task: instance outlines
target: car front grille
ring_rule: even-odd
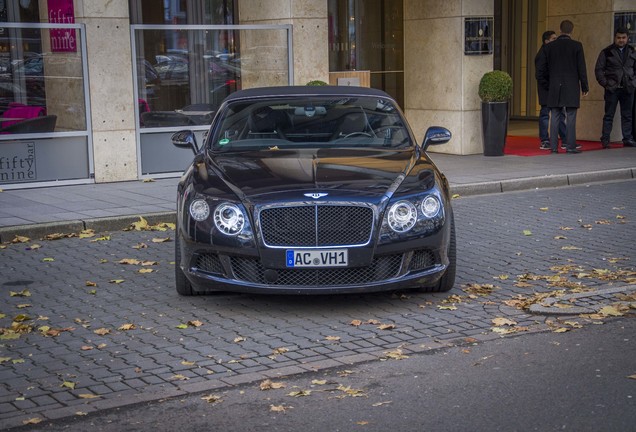
[[[409,266],[409,270],[414,271],[425,269],[433,266],[436,264],[435,260],[435,256],[433,252],[429,250],[418,250],[413,252],[413,255]]]
[[[403,254],[392,255],[376,257],[368,267],[316,269],[280,269],[275,271],[276,277],[265,277],[265,269],[257,258],[231,257],[232,268],[236,279],[250,283],[280,286],[337,286],[354,285],[374,282],[378,282],[396,277],[399,273],[402,261]]]
[[[195,266],[198,270],[209,273],[218,273],[222,274],[224,273],[222,265],[218,255],[210,253],[206,253],[197,256]]]
[[[277,247],[305,247],[357,245],[364,245],[370,241],[373,225],[373,211],[370,207],[338,205],[306,205],[308,206],[279,207],[263,209],[260,213],[260,227],[262,236],[266,245]]]

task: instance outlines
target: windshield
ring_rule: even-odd
[[[273,99],[257,99],[249,101],[237,101],[228,105],[215,124],[212,136],[212,148],[216,151],[264,149],[282,150],[286,148],[327,147],[407,147],[412,145],[408,130],[398,109],[388,100],[375,97],[312,97],[305,96]]]

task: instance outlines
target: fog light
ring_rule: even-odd
[[[194,220],[198,221],[202,221],[208,218],[210,214],[210,210],[209,206],[206,201],[201,199],[198,199],[193,201],[190,205],[189,210],[190,215]]]

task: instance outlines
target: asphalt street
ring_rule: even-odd
[[[566,333],[618,314],[629,314],[629,296],[634,294],[634,222],[636,218],[636,194],[631,193],[633,181],[460,198],[454,201],[458,238],[458,276],[454,290],[441,294],[406,292],[363,295],[304,297],[221,294],[187,298],[179,297],[174,290],[173,230],[159,225],[150,230],[85,233],[53,239],[24,239],[0,249],[1,296],[0,327],[4,329],[0,346],[0,423],[4,428],[40,422],[79,416],[138,403],[222,391],[230,387],[309,372],[338,370],[403,355],[414,356],[515,336],[520,340],[535,334],[556,331]],[[542,301],[544,296],[557,301],[539,315],[527,308]],[[573,307],[583,307],[599,313],[584,315],[564,315]]]
[[[372,432],[443,431],[448,432],[537,431],[618,432],[633,431],[636,418],[635,342],[636,319],[613,319],[602,325],[589,326],[566,334],[544,333],[502,339],[386,361],[360,364],[353,367],[247,384],[234,388],[106,411],[89,416],[80,416],[31,429],[40,431],[145,432],[172,430],[241,432],[272,431],[359,431]]]

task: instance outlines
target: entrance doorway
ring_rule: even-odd
[[[494,32],[496,37],[494,68],[503,70],[509,73],[513,80],[513,94],[510,106],[512,120],[537,120],[540,108],[538,101],[534,59],[542,43],[541,36],[546,29],[547,0],[495,0],[495,22],[501,23],[499,30]]]
[[[329,72],[341,71],[370,70],[370,86],[384,91],[394,97],[402,107],[404,99],[403,42],[403,5],[401,1],[389,0],[328,0],[329,35]]]

